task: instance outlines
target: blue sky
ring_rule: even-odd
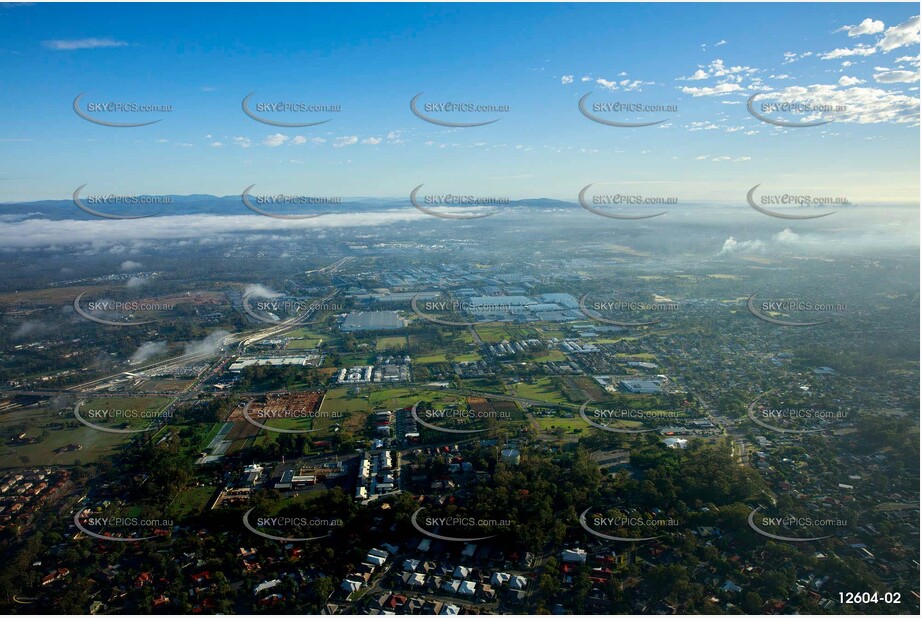
[[[789,4],[375,5],[196,5],[44,4],[0,7],[4,38],[0,45],[0,201],[67,198],[79,184],[99,193],[235,195],[254,182],[264,192],[332,196],[404,197],[419,183],[432,190],[519,198],[544,196],[573,201],[584,184],[600,183],[691,200],[740,201],[749,187],[761,183],[776,190],[843,196],[857,202],[917,202],[919,189],[918,68],[918,4]],[[747,97],[765,90],[765,101],[809,101],[847,106],[830,124],[811,128],[780,129],[750,116],[745,107]],[[309,120],[333,117],[327,124],[305,128],[280,128],[258,123],[241,113],[241,99],[255,90],[255,101],[284,101],[341,105],[340,113],[308,114]],[[624,120],[667,119],[654,127],[620,128],[593,123],[578,112],[578,99],[591,91],[591,101],[675,105],[678,112],[619,116]],[[431,115],[450,121],[502,120],[486,126],[452,129],[426,123],[409,113],[409,100],[423,91],[422,102],[449,101],[510,106],[509,113]],[[80,92],[86,101],[119,101],[173,106],[170,113],[95,115],[118,123],[163,118],[158,124],[134,128],[109,128],[81,120],[70,107]],[[278,119],[300,121],[304,115],[287,114]]]

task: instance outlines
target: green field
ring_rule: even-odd
[[[474,327],[477,333],[485,343],[497,343],[506,340],[519,340],[523,339],[536,338],[538,334],[534,328],[517,325],[501,324],[487,324],[483,325],[478,325]]]
[[[68,465],[93,463],[116,452],[122,444],[136,435],[103,432],[81,424],[74,416],[71,408],[61,410],[38,407],[11,411],[0,416],[0,468],[5,468],[40,465]],[[89,410],[136,410],[140,413],[158,413],[170,402],[169,398],[149,397],[97,397],[86,401],[81,406],[81,416],[87,419]],[[149,418],[122,418],[116,421],[93,419],[95,424],[138,429],[146,427],[150,422]],[[38,439],[35,443],[17,444],[12,440],[24,433],[28,439]],[[58,452],[54,451],[72,445],[80,449]]]
[[[569,403],[555,384],[551,378],[543,377],[537,379],[534,384],[520,383],[514,385],[514,389],[517,396],[557,404],[564,404]]]
[[[547,432],[557,429],[563,429],[566,433],[594,431],[592,427],[586,423],[579,417],[571,418],[563,418],[550,417],[546,418],[539,418],[535,419],[541,430]]]
[[[331,388],[327,393],[321,406],[320,410],[324,412],[366,412],[370,410],[367,398],[364,395],[357,397],[350,394],[352,387]]]
[[[91,463],[115,453],[120,445],[126,440],[126,435],[101,432],[82,425],[67,411],[59,416],[57,412],[39,408],[4,413],[0,419],[0,435],[2,442],[0,449],[0,468],[9,468],[39,465],[73,465],[76,461]],[[19,445],[11,444],[10,440],[24,431],[28,437],[40,439],[37,443]],[[81,450],[58,453],[53,451],[71,444],[83,445]],[[42,433],[48,434],[41,438]]]
[[[316,348],[323,339],[319,337],[308,337],[305,338],[289,340],[286,346],[285,350],[300,350]]]
[[[407,338],[404,336],[391,336],[387,337],[381,337],[376,340],[376,350],[381,351],[396,349],[405,349],[408,345]]]
[[[565,361],[567,358],[565,354],[561,350],[555,349],[546,350],[546,353],[543,355],[535,358],[534,361],[539,363],[544,362],[558,362]]]
[[[209,502],[216,492],[218,488],[211,486],[195,487],[188,488],[179,493],[170,505],[168,509],[168,516],[180,522],[185,517],[198,515],[206,508]]]

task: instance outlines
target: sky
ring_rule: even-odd
[[[0,202],[69,198],[78,185],[100,194],[238,194],[254,183],[256,192],[319,196],[404,198],[420,183],[429,191],[515,199],[545,197],[573,201],[587,183],[647,195],[680,196],[683,201],[739,202],[756,183],[774,192],[842,196],[856,203],[919,203],[919,23],[917,3],[779,4],[322,4],[5,4],[0,5],[0,110]],[[759,103],[818,103],[843,107],[829,114],[764,113],[791,122],[832,119],[822,126],[786,128],[763,122],[747,112],[746,100],[760,91]],[[251,105],[275,101],[340,106],[341,112],[261,114],[287,123],[330,120],[318,126],[294,128],[262,124],[242,113],[241,102],[251,92]],[[587,102],[670,106],[678,111],[595,114],[606,119],[629,122],[665,120],[650,127],[613,127],[594,122],[579,112],[579,99],[588,94]],[[508,106],[506,113],[425,113],[425,103],[447,102]],[[113,113],[88,111],[88,105],[110,101],[171,106],[169,112]],[[80,93],[83,112],[108,122],[160,122],[130,129],[104,126],[80,118],[71,107]],[[435,120],[455,122],[499,121],[477,127],[444,127],[413,115],[409,101],[420,92],[419,109]]]

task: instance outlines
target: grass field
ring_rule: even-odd
[[[300,350],[316,348],[323,339],[319,337],[305,337],[307,338],[289,340],[286,346],[285,350]]]
[[[558,404],[569,403],[555,384],[551,378],[543,377],[537,379],[534,384],[520,383],[514,385],[514,389],[516,394],[521,397]]]
[[[387,337],[381,337],[376,340],[376,350],[381,351],[396,349],[402,349],[407,348],[408,345],[407,336],[389,336]]]
[[[350,394],[352,387],[343,387],[328,390],[320,409],[322,412],[365,412],[370,411],[369,404],[367,398],[364,394],[357,397]]]
[[[434,354],[436,355],[421,356],[414,359],[414,362],[421,365],[439,363],[443,363],[447,361],[447,360],[444,354]]]
[[[565,361],[567,357],[561,350],[555,349],[546,350],[546,353],[541,356],[534,359],[535,362],[556,362]]]
[[[70,409],[60,411],[42,407],[9,411],[0,417],[0,469],[33,465],[73,465],[78,461],[82,464],[95,462],[116,452],[124,442],[132,438],[131,434],[121,434],[98,431],[78,422]],[[141,412],[157,413],[169,402],[169,398],[151,397],[121,397],[97,398],[84,401],[80,414],[86,419],[88,410],[137,410]],[[149,418],[124,418],[114,421],[101,419],[93,419],[94,423],[101,425],[123,426],[127,422],[127,428],[144,428],[151,422]],[[11,444],[11,439],[22,434],[39,441],[29,444]],[[80,449],[58,452],[54,451],[71,445],[80,445]]]
[[[581,432],[594,431],[594,429],[580,418],[560,418],[550,417],[548,418],[539,418],[535,419],[541,430],[547,432],[561,428],[567,433],[577,433]]]
[[[0,418],[0,437],[2,441],[0,448],[0,468],[10,468],[39,465],[73,465],[76,461],[91,463],[114,453],[126,439],[126,435],[101,432],[82,425],[67,411],[58,416],[58,412],[42,408],[32,408],[27,410],[18,410],[4,414]],[[10,439],[24,432],[31,438],[40,438],[37,443],[18,445],[10,444]],[[69,444],[78,444],[84,447],[80,450],[58,453],[53,451]],[[42,433],[47,433],[46,437],[41,438]]]
[[[194,516],[202,512],[216,492],[218,488],[211,486],[195,487],[188,488],[178,494],[168,508],[168,516],[178,521],[190,516]]]

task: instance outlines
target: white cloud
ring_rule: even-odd
[[[921,41],[921,17],[915,15],[903,23],[889,28],[885,31],[884,35],[878,46],[882,51],[887,52],[902,46],[911,45],[918,45]]]
[[[249,148],[251,145],[251,140],[246,137],[234,137],[233,142],[243,148]]]
[[[884,72],[874,73],[873,77],[876,82],[881,83],[911,83],[919,81],[919,71],[893,70],[884,70]]]
[[[294,136],[291,140],[290,144],[295,145],[302,145],[306,143],[308,139],[303,136]]]
[[[122,47],[127,46],[127,42],[117,40],[110,38],[86,38],[84,39],[54,40],[43,41],[45,47],[55,50],[77,50]]]
[[[342,136],[336,138],[333,144],[332,143],[333,147],[339,148],[358,143],[358,136]]]
[[[596,83],[608,89],[613,91],[618,89],[616,82],[606,80],[602,78],[596,79]]]
[[[211,148],[212,147],[217,148],[223,147],[224,144],[222,142],[218,141],[214,141],[210,143]]]
[[[737,84],[723,83],[713,87],[703,87],[699,88],[695,87],[685,87],[681,88],[681,91],[694,97],[705,96],[710,96],[727,94],[739,91],[743,89]]]
[[[866,18],[859,24],[855,26],[845,26],[837,31],[847,31],[849,37],[853,37],[871,34],[875,34],[883,31],[884,27],[884,23],[878,20],[874,20],[870,18]]]
[[[289,139],[289,137],[283,134],[278,133],[272,135],[266,136],[262,143],[264,145],[270,147],[278,147],[286,143]]]
[[[129,261],[124,261],[121,265],[121,270],[128,272],[141,270],[140,269],[144,266],[140,263],[135,261],[127,260]]]
[[[367,137],[369,138],[362,139],[361,142],[362,144],[371,145],[376,145],[381,143],[382,139],[378,137]]]
[[[783,64],[789,64],[808,57],[812,56],[813,52],[810,51],[799,54],[792,52],[784,52],[783,55],[784,59]]]
[[[721,46],[727,44],[727,41],[723,39],[723,40],[718,41],[715,45],[716,46]]]
[[[869,124],[890,122],[895,123],[918,123],[919,98],[872,87],[855,86],[840,90],[837,84],[815,84],[807,87],[795,86],[763,95],[767,99],[775,99],[785,103],[800,103],[809,102],[815,105],[828,106],[836,110],[831,115],[837,123]],[[809,115],[801,118],[802,122],[821,118],[821,115]]]
[[[561,84],[565,85],[568,84],[572,83],[574,79],[573,75],[563,75],[561,79]]]
[[[830,52],[825,53],[820,56],[823,60],[828,60],[854,56],[869,56],[875,54],[877,50],[876,46],[861,44],[853,48],[838,48]]]
[[[847,76],[843,76],[838,79],[838,84],[845,87],[863,83],[865,81],[855,77]]]

